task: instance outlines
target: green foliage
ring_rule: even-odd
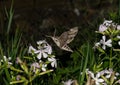
[[[11,6],[9,11],[7,11],[6,7],[5,10],[8,21],[7,30],[7,32],[5,33],[9,34],[11,27],[13,17],[14,11],[13,10],[13,6],[14,0],[12,0]]]
[[[17,56],[23,56],[26,52],[26,47],[25,49],[21,42],[21,34],[19,30],[17,29],[15,33],[16,34],[10,35],[12,34],[9,34],[11,29],[11,25],[14,12],[13,11],[13,0],[12,0],[12,4],[10,8],[10,10],[8,13],[7,9],[5,9],[7,18],[8,20],[7,28],[3,30],[6,30],[4,31],[3,31],[5,35],[2,35],[2,38],[5,40],[1,41],[0,42],[0,60],[4,60],[4,61],[0,63],[0,77],[1,77],[0,81],[3,81],[1,82],[0,83],[0,84],[5,85],[9,85],[9,83],[11,80],[11,74],[7,64],[8,64],[4,58],[3,56],[7,56],[12,58],[14,60],[10,61],[13,62],[17,61],[15,60]]]
[[[33,51],[33,55],[27,55],[27,47],[23,44],[21,39],[22,35],[19,29],[20,28],[16,28],[15,33],[14,32],[11,36],[10,32],[12,23],[13,15],[14,15],[13,4],[14,1],[12,0],[12,3],[10,8],[8,12],[6,8],[5,9],[5,10],[8,22],[7,21],[7,26],[3,34],[2,37],[5,40],[0,42],[0,78],[1,76],[0,83],[2,85],[16,84],[30,85],[28,84],[39,85],[62,85],[62,81],[65,81],[69,79],[77,80],[78,84],[74,84],[77,85],[85,85],[86,83],[90,84],[89,81],[89,80],[93,80],[92,79],[89,74],[88,76],[87,69],[96,74],[105,69],[113,68],[115,71],[112,72],[112,76],[108,79],[103,76],[104,75],[100,76],[107,82],[107,84],[113,85],[114,84],[118,85],[117,84],[118,81],[115,81],[114,79],[116,71],[119,71],[120,67],[119,65],[120,61],[120,50],[118,44],[117,44],[120,39],[116,36],[120,34],[120,31],[111,29],[113,27],[112,26],[107,29],[106,31],[102,32],[96,32],[100,35],[99,39],[102,35],[107,36],[107,40],[108,39],[110,38],[113,42],[113,44],[111,48],[109,49],[107,46],[106,50],[104,49],[100,46],[98,46],[97,50],[94,50],[92,45],[90,45],[93,41],[87,42],[89,43],[84,42],[84,40],[80,42],[84,43],[82,46],[75,51],[69,56],[66,56],[70,58],[68,59],[64,59],[66,60],[65,62],[61,60],[58,59],[58,67],[54,69],[56,71],[52,72],[54,70],[48,70],[44,72],[39,72],[40,69],[37,69],[35,73],[32,72],[33,68],[31,70],[30,66],[34,61],[37,62],[36,57],[39,54],[34,54],[34,49]],[[119,10],[119,13],[115,12],[110,12],[109,14],[109,18],[119,23],[120,12],[120,10]],[[86,37],[90,38],[90,40],[94,38],[95,36],[93,38],[94,33],[91,33],[93,35],[90,35],[90,33],[88,29],[85,29],[83,35],[81,32],[81,34],[87,41]],[[4,57],[7,56],[7,58],[11,57],[12,58],[11,62],[13,63],[13,66],[9,66],[9,59],[6,60]],[[19,64],[20,65],[16,64],[16,58],[19,57]],[[18,78],[17,74],[20,74],[20,80],[16,80],[17,76]],[[91,24],[93,28],[95,26],[94,23],[88,23]],[[44,63],[51,64],[49,63],[51,62],[43,60],[44,61],[46,61]],[[63,55],[60,57],[62,57],[66,58],[67,57]],[[111,4],[113,1],[114,0],[110,0]],[[86,36],[85,34],[89,35],[91,36]],[[51,55],[49,55],[49,58],[51,58]],[[41,63],[40,64],[41,67],[43,63]],[[120,5],[119,3],[119,9],[120,9]],[[73,45],[74,47],[74,42]],[[43,75],[46,74],[48,75]]]
[[[65,66],[61,64],[60,63],[63,63],[58,61],[59,62],[58,64],[59,64],[57,69],[51,74],[52,76],[53,77],[49,79],[50,82],[55,85],[61,85],[61,82],[69,79],[77,79],[77,80],[79,84],[80,85],[84,85],[85,83],[86,73],[86,69],[89,68],[93,69],[93,65],[95,64],[94,54],[92,46],[88,43],[84,44],[79,48],[71,54],[71,56],[70,60],[66,60],[67,66],[65,64]],[[82,72],[82,76],[81,74]]]
[[[91,46],[90,46],[88,42],[87,44],[85,44],[82,46],[81,47],[79,51],[82,55],[81,62],[80,60],[81,64],[79,64],[80,66],[80,71],[79,75],[80,73],[79,78],[79,84],[82,85],[84,84],[84,82],[86,70],[88,67],[91,68],[93,67],[91,66],[93,66],[95,62],[93,50]],[[82,76],[81,74],[82,71]]]

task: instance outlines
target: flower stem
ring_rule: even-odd
[[[113,67],[112,60],[112,48],[110,49],[110,53],[109,64],[109,68],[112,68]]]

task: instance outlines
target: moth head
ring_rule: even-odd
[[[58,38],[56,37],[51,37],[53,41],[58,45],[56,46],[60,46],[60,42]]]
[[[60,43],[58,37],[48,36],[46,37],[50,37],[57,45],[58,46],[60,46]]]

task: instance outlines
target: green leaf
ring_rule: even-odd
[[[16,67],[10,66],[10,69],[14,71],[22,73],[23,71],[19,69],[14,68]]]
[[[21,83],[25,83],[29,81],[23,76],[20,76],[20,80],[15,81],[11,81],[10,84],[14,84]],[[26,83],[26,85],[27,85],[27,84]]]
[[[9,83],[11,84],[16,84],[25,82],[25,80],[16,80],[18,81],[13,81]]]
[[[25,63],[26,62],[24,62],[20,64],[21,68],[25,71],[26,74],[28,74],[28,68]]]
[[[51,72],[54,70],[47,70],[47,71],[39,73],[38,75],[40,75],[40,76]]]
[[[29,60],[33,60],[34,59],[29,56],[24,56],[24,58]]]

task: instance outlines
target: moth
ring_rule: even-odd
[[[73,50],[67,45],[72,41],[73,41],[75,36],[77,35],[78,31],[78,27],[73,27],[75,28],[72,28],[68,31],[64,32],[59,36],[48,36],[46,37],[50,37],[56,44],[59,48],[66,51],[73,52]]]

